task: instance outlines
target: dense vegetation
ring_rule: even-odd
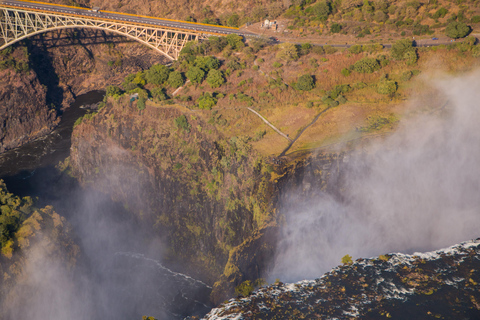
[[[35,209],[33,206],[33,200],[29,197],[21,198],[10,193],[8,191],[4,182],[0,179],[0,239],[1,253],[6,257],[12,257],[14,246],[15,234],[20,228],[22,224]]]

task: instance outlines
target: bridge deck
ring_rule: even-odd
[[[145,16],[99,10],[95,11],[88,8],[73,7],[69,6],[52,4],[34,1],[0,0],[0,6],[43,12],[44,13],[51,13],[69,16],[80,16],[92,19],[97,19],[114,21],[122,23],[140,24],[145,26],[170,28],[176,30],[182,30],[197,33],[216,35],[221,35],[236,34],[244,36],[255,36],[254,34],[241,31],[237,28],[235,28],[182,21]]]

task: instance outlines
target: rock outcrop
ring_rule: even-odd
[[[329,319],[401,319],[424,318],[459,319],[475,319],[480,317],[480,293],[477,286],[480,281],[480,238],[434,252],[424,253],[416,253],[412,255],[398,254],[389,254],[370,259],[359,259],[353,263],[337,267],[317,280],[306,280],[295,283],[284,284],[280,282],[261,289],[244,298],[231,300],[220,307],[212,310],[204,319],[210,320],[231,319],[308,319],[316,318]]]

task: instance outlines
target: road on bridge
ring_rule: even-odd
[[[244,36],[257,36],[253,33],[247,32],[235,28],[187,22],[143,16],[105,11],[83,8],[60,5],[49,4],[40,2],[30,1],[4,0],[0,0],[0,5],[3,5],[20,9],[26,9],[66,15],[84,16],[89,18],[108,19],[130,23],[179,29],[196,32],[221,35],[222,34],[236,34]]]

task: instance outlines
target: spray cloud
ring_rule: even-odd
[[[437,81],[434,86],[448,98],[448,105],[444,110],[407,121],[393,134],[361,156],[351,157],[345,165],[346,181],[342,191],[342,199],[317,190],[305,201],[297,190],[285,191],[281,210],[286,219],[278,246],[274,267],[268,278],[280,278],[283,282],[317,278],[330,269],[340,264],[342,256],[349,254],[356,258],[373,256],[390,252],[411,252],[437,249],[479,236],[480,224],[480,171],[478,163],[480,156],[480,107],[478,103],[480,88],[480,75],[476,72],[464,77]]]

